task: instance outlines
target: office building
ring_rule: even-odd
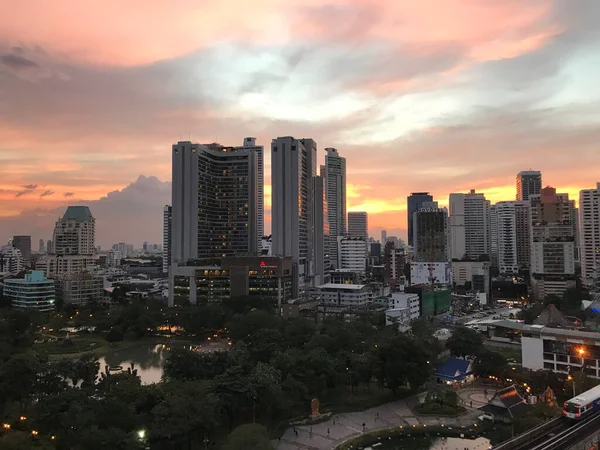
[[[366,271],[367,263],[367,252],[368,248],[367,243],[362,237],[352,236],[337,236],[338,248],[338,263],[337,265],[339,269],[352,271],[363,275]]]
[[[414,320],[420,318],[420,304],[419,295],[416,293],[393,292],[389,301],[389,309],[402,309],[406,308],[409,310],[409,314],[410,320]]]
[[[449,197],[449,202],[450,226],[452,259],[474,258],[478,258],[484,255],[489,256],[491,252],[490,225],[489,215],[490,213],[490,202],[486,200],[484,194],[476,192],[472,190],[468,193],[451,193]]]
[[[6,273],[17,274],[23,270],[25,265],[23,257],[20,250],[16,248],[11,245],[0,247],[0,273]]]
[[[347,234],[351,236],[362,237],[366,242],[369,238],[368,231],[368,216],[367,212],[348,212],[348,230]]]
[[[95,247],[94,243],[95,237],[95,218],[93,217],[89,208],[85,206],[69,206],[61,219],[56,222],[53,235],[53,254],[58,255],[82,255],[91,256],[95,255]]]
[[[517,174],[516,181],[516,201],[525,201],[530,199],[530,195],[539,195],[541,190],[542,182],[542,175],[540,171],[522,171]]]
[[[274,306],[280,307],[289,300],[295,299],[294,293],[298,289],[294,285],[297,278],[294,271],[294,265],[291,257],[274,257],[248,256],[246,257],[226,257],[221,259],[220,264],[208,266],[172,266],[169,275],[170,279],[168,304],[170,307],[191,304],[219,302],[232,297],[257,296],[270,299]]]
[[[16,278],[4,280],[4,295],[8,300],[12,308],[24,310],[35,310],[43,312],[53,311],[55,307],[55,284],[53,280],[47,279],[42,272],[33,270],[25,274],[24,278]]]
[[[568,194],[557,194],[555,188],[547,187],[542,189],[540,194],[533,194],[528,197],[531,203],[531,265],[530,269],[533,291],[538,300],[542,300],[549,295],[555,295],[561,297],[567,289],[575,287],[575,251],[576,229],[574,209],[575,209],[574,201],[568,199]]]
[[[162,272],[166,274],[171,263],[171,254],[172,212],[172,207],[169,205],[165,205],[163,209],[163,237],[162,260]]]
[[[579,196],[579,216],[581,276],[583,284],[590,287],[599,287],[598,282],[600,279],[600,182],[597,182],[597,189],[589,189],[581,190]]]
[[[53,242],[52,240],[48,240],[46,243],[46,254],[52,254],[53,252]]]
[[[497,210],[496,205],[490,205],[489,212],[490,246],[490,257],[491,267],[499,271],[498,252],[498,221]]]
[[[40,254],[44,254],[46,250],[46,248],[45,243],[43,239],[39,239],[39,243],[38,252]]]
[[[338,268],[338,246],[337,237],[346,235],[346,219],[347,215],[346,206],[346,158],[339,156],[338,151],[334,148],[326,148],[325,163],[325,175],[327,195],[328,218],[330,234],[329,255],[334,268]]]
[[[363,306],[368,303],[368,286],[359,284],[335,284],[329,283],[324,285],[313,287],[310,291],[310,296],[315,299],[318,299],[323,305],[338,306],[347,306],[354,307]]]
[[[171,226],[171,263],[183,264],[191,260],[218,258],[228,256],[257,254],[259,245],[258,236],[258,153],[251,147],[224,147],[217,143],[205,145],[195,144],[188,141],[181,141],[172,146],[172,193]]]
[[[382,246],[383,247],[387,241],[387,230],[382,229],[381,232],[381,240],[380,242]]]
[[[271,164],[272,176],[272,254],[278,256],[291,256],[294,263],[297,267],[298,287],[298,295],[303,296],[306,287],[314,284],[315,267],[314,252],[314,223],[312,206],[314,201],[313,185],[313,178],[316,174],[317,144],[311,139],[296,139],[290,136],[273,139]]]
[[[449,261],[451,256],[448,212],[446,208],[438,208],[437,202],[423,202],[422,207],[413,213],[413,260],[420,262],[438,262]]]
[[[12,242],[12,246],[20,251],[24,261],[24,263],[29,264],[31,257],[31,236],[21,235],[13,236]]]
[[[433,202],[433,196],[426,192],[415,192],[410,194],[407,198],[407,220],[408,242],[408,246],[414,246],[414,241],[413,243],[414,235],[413,228],[414,224],[413,219],[413,214],[422,207],[422,202]]]

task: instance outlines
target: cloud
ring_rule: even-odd
[[[40,197],[46,197],[54,194],[54,191],[50,190],[46,190],[40,194]]]
[[[9,53],[0,56],[0,61],[6,66],[18,71],[19,70],[29,69],[33,68],[37,68],[41,67],[34,61],[15,53]]]
[[[29,190],[34,190],[39,186],[36,184],[28,184],[26,185],[22,185],[23,188]]]
[[[74,192],[64,192],[63,195],[65,197],[72,197],[74,194]]]

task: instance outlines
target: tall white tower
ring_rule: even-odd
[[[449,205],[451,240],[452,259],[460,259],[466,256],[472,258],[476,258],[482,255],[490,255],[491,251],[490,226],[489,214],[490,206],[490,202],[486,200],[484,194],[476,192],[472,190],[468,193],[451,193],[449,197]]]
[[[581,275],[583,284],[592,287],[599,287],[597,285],[600,280],[600,183],[598,181],[596,189],[589,189],[581,190],[579,196],[579,216],[581,259]]]
[[[334,267],[338,269],[338,243],[337,236],[344,236],[346,233],[346,163],[346,159],[340,156],[336,148],[326,148],[325,163],[325,172],[327,196],[328,218],[329,222],[330,236],[329,253],[331,262]]]

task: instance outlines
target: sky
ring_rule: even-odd
[[[244,136],[254,136],[266,149],[266,194],[270,193],[270,140],[277,136],[311,137],[317,141],[321,161],[326,147],[335,147],[347,160],[348,210],[369,212],[370,233],[378,238],[381,227],[403,238],[406,233],[406,197],[413,191],[430,191],[443,206],[450,193],[475,189],[494,202],[515,199],[515,175],[522,170],[542,170],[544,183],[577,198],[579,189],[594,187],[600,179],[600,76],[600,2],[596,0],[252,0],[85,0],[30,0],[26,2],[0,2],[0,244],[15,234],[31,234],[34,241],[51,238],[54,221],[72,204],[89,204],[97,221],[97,242],[104,247],[114,242],[161,242],[163,205],[170,202],[170,144],[180,140],[241,146]],[[270,195],[266,195],[266,230],[270,229]]]

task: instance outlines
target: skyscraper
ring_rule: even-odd
[[[517,254],[517,236],[516,213],[516,202],[499,202],[495,205],[496,215],[496,226],[493,227],[498,234],[496,239],[497,245],[498,269],[501,274],[517,274],[519,270]]]
[[[69,206],[61,219],[56,222],[53,235],[53,253],[57,255],[78,255],[93,256],[95,253],[95,219],[92,215],[90,209],[86,206]]]
[[[346,235],[346,158],[339,156],[338,151],[334,148],[326,148],[325,163],[325,172],[327,196],[328,217],[330,233],[329,256],[334,267],[338,269],[338,241],[336,237]]]
[[[313,190],[314,186],[312,178],[316,175],[316,168],[317,150],[316,143],[311,139],[297,139],[289,136],[273,139],[271,144],[272,196],[272,254],[278,256],[291,256],[293,263],[297,269],[298,291],[294,295],[303,295],[305,288],[313,282],[314,268],[314,253]]]
[[[330,260],[330,241],[331,237],[330,228],[328,220],[328,205],[326,195],[325,179],[321,176],[313,177],[313,186],[314,198],[313,207],[314,229],[314,258],[315,264],[314,285],[321,285],[329,282],[331,261]]]
[[[162,265],[162,269],[163,273],[168,273],[168,269],[171,263],[171,235],[172,231],[171,227],[172,223],[172,207],[169,205],[165,205],[163,209],[163,236],[162,259],[163,257]]]
[[[575,248],[576,228],[574,218],[574,201],[568,199],[568,194],[557,194],[555,188],[547,187],[542,189],[540,194],[532,194],[529,198],[531,205],[531,265],[530,269],[533,292],[540,301],[549,295],[555,295],[561,297],[567,289],[575,287]]]
[[[188,141],[181,141],[172,146],[172,195],[171,256],[172,262],[184,263],[196,259],[206,259],[253,254],[258,254],[258,153],[251,148],[241,147],[224,147],[217,143],[205,145],[195,144]]]
[[[434,197],[427,192],[416,192],[411,194],[407,198],[407,220],[408,242],[408,246],[414,246],[413,237],[413,216],[414,212],[421,208],[422,202],[432,202]]]
[[[490,202],[486,200],[484,194],[476,192],[472,190],[468,193],[451,193],[449,197],[449,205],[451,240],[452,259],[462,259],[465,255],[469,258],[478,258],[483,255],[490,255],[491,251],[490,226],[489,214],[490,208]]]
[[[257,191],[258,199],[257,203],[258,219],[258,225],[257,230],[259,250],[264,236],[264,146],[256,145],[256,137],[246,137],[244,139],[242,147],[234,147],[238,149],[250,150],[256,153],[257,161]]]
[[[366,242],[369,238],[368,229],[368,216],[367,212],[348,212],[348,235],[358,237],[362,237]]]
[[[594,287],[598,287],[598,281],[600,281],[600,182],[597,182],[597,189],[589,189],[581,190],[579,196],[579,216],[581,273],[582,283],[587,286]]]
[[[413,215],[413,235],[414,245],[413,249],[414,261],[419,262],[445,262],[450,260],[450,241],[448,212],[446,208],[438,208],[438,202],[423,202],[421,208],[416,211]]]
[[[48,254],[52,254],[53,252],[53,244],[52,240],[48,240],[46,244],[46,253]]]
[[[384,247],[387,241],[387,230],[383,229],[381,231],[381,241],[380,241],[382,248]]]
[[[44,239],[39,239],[39,248],[38,252],[41,254],[45,253],[46,248],[45,245]]]
[[[540,194],[542,183],[542,175],[540,171],[522,171],[517,174],[516,181],[516,200],[529,200],[529,195],[535,195]]]
[[[31,236],[23,235],[19,235],[17,236],[13,236],[12,242],[12,246],[17,249],[21,251],[22,257],[26,264],[30,263],[31,257]]]

